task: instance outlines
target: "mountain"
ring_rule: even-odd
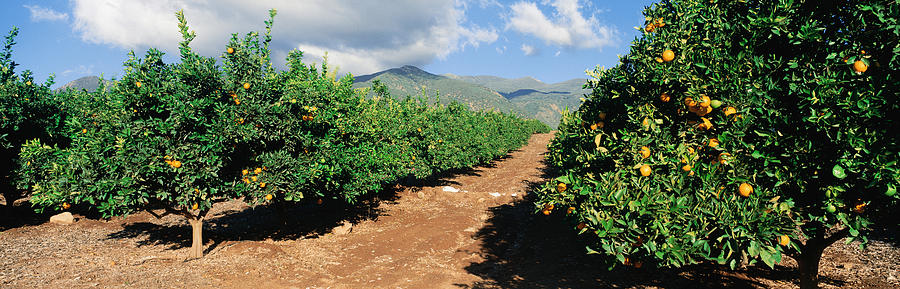
[[[72,89],[84,89],[90,92],[95,91],[99,86],[99,76],[86,76],[74,80],[70,82],[63,85],[55,90],[56,92]],[[107,80],[103,80],[107,85],[112,84]]]
[[[526,115],[542,121],[553,127],[557,126],[561,117],[561,111],[566,108],[573,112],[580,106],[583,95],[591,92],[581,87],[586,83],[586,79],[574,79],[557,83],[547,84],[531,77],[509,79],[493,76],[459,76],[451,74],[445,74],[447,77],[484,86],[496,91],[512,102]]]
[[[581,89],[586,80],[582,79],[575,79],[558,83],[548,84],[531,77],[511,79],[494,76],[460,76],[451,74],[437,75],[425,71],[413,66],[398,67],[372,74],[355,77],[354,88],[370,87],[373,80],[378,79],[387,86],[390,94],[396,98],[403,98],[407,96],[418,96],[424,94],[430,96],[440,93],[441,102],[445,103],[454,100],[467,104],[474,109],[488,109],[493,108],[506,112],[513,111],[525,117],[537,119],[555,128],[560,120],[562,109],[576,110],[581,103],[580,99],[588,90]]]
[[[410,96],[414,97],[423,95],[432,97],[439,93],[440,103],[448,103],[452,101],[457,101],[464,104],[468,104],[471,109],[482,110],[494,109],[505,112],[519,112],[516,105],[495,91],[483,86],[450,78],[444,76],[432,74],[413,66],[405,66],[398,68],[394,68],[368,75],[359,76],[354,78],[354,88],[360,88],[371,87],[372,82],[377,79],[386,85],[391,96],[400,99]]]

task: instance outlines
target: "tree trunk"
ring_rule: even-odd
[[[195,258],[195,259],[204,257],[203,256],[202,226],[203,218],[201,217],[195,217],[187,219],[192,227],[192,244],[189,255],[190,258]]]
[[[818,289],[818,271],[820,262],[824,249],[822,246],[813,246],[809,246],[802,252],[797,260],[798,263],[800,287],[802,289]]]

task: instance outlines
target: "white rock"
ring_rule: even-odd
[[[495,197],[500,197],[501,195],[501,194],[497,192],[488,193],[492,196]]]
[[[351,232],[352,230],[352,225],[353,224],[348,221],[344,221],[344,222],[341,226],[335,227],[332,231],[333,234],[338,235],[345,235]]]
[[[74,223],[74,219],[73,215],[69,212],[64,212],[59,214],[58,214],[51,217],[49,221],[54,224],[65,225],[70,225]]]
[[[454,192],[459,192],[460,190],[451,186],[444,186],[443,189],[444,192],[451,192],[456,193]]]

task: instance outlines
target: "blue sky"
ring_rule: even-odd
[[[16,71],[31,69],[38,80],[43,81],[53,72],[56,76],[56,87],[82,76],[103,74],[106,78],[119,77],[127,52],[133,50],[140,56],[150,47],[161,49],[171,56],[177,53],[178,34],[174,11],[184,10],[190,26],[198,35],[193,44],[195,50],[207,56],[221,55],[231,34],[262,30],[269,7],[278,9],[273,30],[273,55],[277,64],[282,66],[284,56],[292,49],[304,50],[306,63],[319,63],[327,51],[329,63],[338,67],[340,72],[361,75],[404,65],[415,65],[435,74],[492,75],[510,78],[530,76],[549,83],[585,77],[584,71],[597,65],[613,67],[639,32],[633,28],[643,23],[642,9],[655,1],[518,0],[514,1],[477,0],[403,0],[381,1],[331,0],[283,0],[261,1],[227,0],[212,1],[194,0],[149,1],[139,0],[63,0],[21,1],[2,1],[0,21],[4,36],[14,25],[20,29],[12,59],[20,64]]]

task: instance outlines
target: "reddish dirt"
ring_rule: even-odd
[[[417,184],[395,187],[351,207],[339,204],[248,207],[238,200],[217,205],[204,225],[205,258],[187,260],[191,229],[184,218],[170,216],[158,220],[146,213],[105,220],[80,216],[75,225],[63,226],[44,223],[46,214],[1,222],[0,243],[0,288],[71,288],[94,287],[173,288],[584,288],[611,287],[634,288],[735,288],[795,288],[791,259],[772,270],[758,267],[730,271],[718,266],[702,265],[678,269],[622,268],[609,271],[593,256],[584,255],[584,247],[558,216],[536,215],[526,193],[544,178],[542,159],[551,134],[534,135],[529,145],[487,166],[446,174]],[[824,288],[897,288],[900,284],[900,254],[895,243],[874,240],[866,252],[854,248],[857,244],[836,244],[827,250],[821,269]],[[460,192],[444,192],[443,186],[458,188]]]

